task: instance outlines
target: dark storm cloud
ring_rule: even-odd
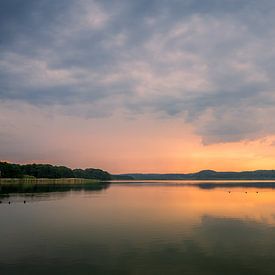
[[[1,2],[0,19],[0,100],[22,102],[46,107],[56,105],[76,116],[82,115],[94,117],[110,115],[118,109],[123,109],[135,113],[150,112],[170,116],[182,116],[184,120],[192,124],[205,143],[228,142],[259,137],[275,132],[271,118],[275,115],[274,102],[275,98],[274,94],[275,82],[273,78],[275,53],[274,48],[275,3],[271,0],[257,1],[214,0],[158,1],[88,1],[59,0],[22,1],[10,0]],[[102,108],[108,108],[108,112],[102,112]]]

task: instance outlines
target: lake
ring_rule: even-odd
[[[274,274],[275,264],[275,183],[233,182],[166,182],[156,181],[154,182],[121,182],[83,187],[62,187],[46,186],[20,190],[20,188],[2,189],[0,200],[0,274],[156,274],[265,274]]]

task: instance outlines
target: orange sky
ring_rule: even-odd
[[[275,16],[274,1],[223,1],[173,1],[74,1],[70,0],[43,1],[43,5],[25,0],[23,5],[1,4],[0,15],[0,35],[1,39],[0,66],[0,160],[21,163],[38,162],[69,166],[73,168],[97,167],[113,173],[141,172],[170,173],[192,172],[207,169],[222,171],[233,171],[275,168],[275,86],[274,69],[275,51],[270,48],[275,42],[274,28]],[[138,24],[133,24],[133,18],[138,19]]]
[[[200,136],[196,134],[194,129],[180,118],[175,119],[151,117],[144,115],[137,116],[133,118],[117,115],[111,118],[89,119],[78,118],[67,116],[52,116],[39,110],[28,108],[27,112],[19,115],[17,110],[6,110],[7,117],[17,121],[17,127],[12,129],[12,134],[16,139],[3,160],[22,163],[33,162],[50,163],[60,165],[66,165],[73,168],[78,167],[96,167],[104,169],[112,173],[140,172],[147,173],[151,172],[158,173],[181,173],[198,171],[204,169],[211,169],[219,171],[233,171],[263,169],[273,169],[275,165],[275,147],[273,143],[275,137],[271,136],[251,141],[246,141],[205,145],[203,144]]]

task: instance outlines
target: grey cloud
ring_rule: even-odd
[[[275,115],[274,106],[274,96],[275,82],[273,78],[275,53],[273,49],[274,42],[275,4],[273,0],[255,1],[216,0],[156,1],[63,1],[11,1],[3,1],[0,13],[0,101],[11,100],[26,102],[35,105],[51,106],[56,105],[67,113],[77,116],[81,115],[94,117],[111,115],[119,109],[134,113],[150,112],[182,117],[188,122],[193,124],[205,143],[228,142],[255,138],[275,133],[271,118]]]

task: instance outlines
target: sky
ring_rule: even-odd
[[[275,169],[275,1],[271,0],[118,0],[2,0],[0,12],[0,160],[21,163],[39,162],[72,167],[98,167],[114,173],[137,172],[182,173],[210,169],[221,171],[233,171],[263,169]]]

